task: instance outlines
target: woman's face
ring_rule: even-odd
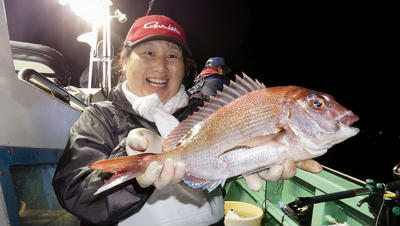
[[[156,93],[161,101],[165,103],[176,94],[180,87],[184,74],[184,62],[181,47],[175,43],[163,40],[154,40],[145,42],[133,48],[126,61],[125,70],[127,81],[127,88],[137,96],[145,96],[151,94]]]

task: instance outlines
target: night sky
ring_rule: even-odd
[[[355,124],[362,130],[358,135],[330,149],[327,154],[316,159],[323,164],[362,180],[370,178],[380,182],[388,182],[394,180],[391,171],[394,165],[400,162],[399,99],[397,78],[399,74],[399,20],[397,8],[384,1],[292,1],[176,0],[156,0],[150,14],[164,14],[177,21],[185,30],[189,44],[194,54],[199,71],[208,58],[214,56],[223,56],[235,74],[243,72],[263,82],[268,86],[287,85],[297,85],[328,93],[335,97],[338,102],[352,110],[361,119]],[[90,25],[74,15],[69,7],[59,5],[57,0],[4,0],[11,40],[30,42],[50,46],[63,54],[67,61],[69,69],[73,76],[72,85],[78,86],[79,77],[88,64],[89,58],[89,45],[76,41],[77,36],[91,30]],[[118,9],[127,15],[128,21],[123,24],[113,21],[112,26],[115,35],[123,39],[135,19],[146,14],[149,0],[114,0],[113,9]]]

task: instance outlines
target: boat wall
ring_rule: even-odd
[[[79,220],[74,216],[69,213],[60,206],[52,187],[52,180],[58,161],[62,154],[63,150],[59,150],[32,148],[9,148],[0,147],[0,186],[2,193],[0,198],[0,202],[3,204],[0,208],[4,208],[0,217],[0,225],[3,226],[2,222],[7,222],[7,225],[16,226],[22,225],[39,226],[45,225],[50,226],[75,226],[79,225]]]
[[[292,217],[285,215],[281,208],[280,203],[288,203],[292,202],[298,197],[309,197],[318,195],[329,194],[337,192],[360,188],[362,187],[358,182],[354,182],[347,177],[339,176],[330,172],[325,169],[320,174],[314,174],[298,169],[295,177],[289,180],[280,180],[276,182],[265,182],[260,192],[255,192],[249,189],[245,181],[242,179],[230,182],[225,186],[226,192],[225,200],[234,201],[240,201],[254,204],[264,209],[264,225],[330,225],[340,223],[348,223],[348,225],[375,225],[374,216],[369,211],[366,202],[360,207],[356,206],[359,201],[366,197],[366,195],[315,204],[314,205],[308,216],[300,217]]]
[[[0,0],[0,129],[0,226],[34,225],[45,225],[39,222],[45,222],[48,226],[57,217],[56,225],[78,225],[75,218],[69,216],[67,222],[64,217],[68,214],[57,204],[51,185],[51,178],[58,160],[67,142],[69,130],[81,113],[73,107],[25,81],[19,79],[15,71],[13,63],[4,2]],[[44,196],[39,199],[37,194]],[[47,209],[42,207],[47,204]]]

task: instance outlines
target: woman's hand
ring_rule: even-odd
[[[130,131],[128,134],[126,142],[126,151],[128,155],[135,155],[145,153],[155,153],[157,154],[162,152],[162,146],[164,139],[164,138],[147,129],[143,128],[138,128]]]
[[[291,159],[287,159],[281,163],[283,164],[273,166],[266,170],[253,174],[244,177],[250,189],[254,191],[259,191],[262,186],[262,180],[271,181],[276,181],[279,179],[290,179],[295,175],[296,171],[296,167],[312,173],[318,173],[322,170],[322,166],[316,161],[311,159],[302,161],[296,163]]]
[[[167,159],[162,166],[157,162],[150,163],[145,172],[145,173],[135,179],[141,187],[147,187],[153,184],[157,189],[161,189],[170,184],[174,184],[179,183],[182,179],[185,173],[185,164],[182,162],[177,162],[172,159]],[[134,129],[129,132],[126,143],[126,150],[128,155],[134,155],[144,153],[162,153],[162,145],[164,138],[161,137],[149,130],[144,128],[137,128],[139,129]]]
[[[172,159],[167,159],[161,167],[157,162],[152,162],[147,168],[144,174],[136,178],[138,184],[142,187],[147,187],[153,184],[157,189],[161,189],[170,184],[174,184],[179,183],[182,179],[185,173],[185,164],[182,162],[176,162]]]

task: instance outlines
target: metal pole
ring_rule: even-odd
[[[107,29],[106,28],[107,34],[107,53],[106,57],[107,61],[107,68],[108,88],[107,93],[109,93],[111,89],[111,62],[112,64],[111,59],[111,29],[110,24],[111,20],[110,13],[111,2],[110,0],[106,0],[107,5],[106,10],[107,8],[107,21],[106,25]]]
[[[95,33],[95,38],[91,44],[90,42],[90,57],[89,64],[88,81],[88,89],[91,89],[92,87],[93,69],[94,57],[96,53],[97,56],[97,49],[96,51],[97,43],[97,33],[98,31],[97,26],[93,25],[92,27],[94,35]]]
[[[108,0],[104,0],[104,6],[105,14],[106,16],[104,17],[103,30],[102,29],[103,35],[103,41],[102,46],[103,54],[101,59],[103,79],[102,80],[102,85],[103,89],[106,89],[106,93],[108,93],[107,90],[106,86],[107,70],[107,65],[104,59],[106,59],[107,55],[107,46],[106,48],[107,42],[106,44],[107,38],[107,32],[108,16]]]

